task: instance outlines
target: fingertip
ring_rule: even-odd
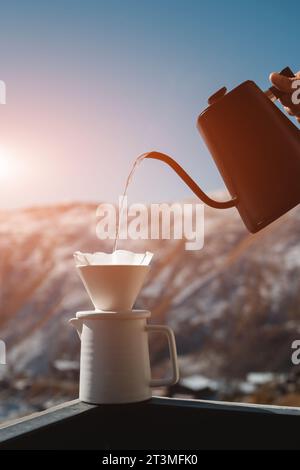
[[[291,110],[292,109],[286,106],[284,106],[284,108],[287,114],[291,116],[294,116],[294,112]]]
[[[276,75],[277,75],[279,74],[275,72],[271,72],[273,73],[270,73],[269,78],[270,82],[273,83],[273,81],[274,75],[276,80]]]
[[[291,91],[291,87],[292,79],[288,77],[284,76],[279,73],[273,72],[270,76],[271,81],[274,86],[280,90],[286,93],[290,93]]]

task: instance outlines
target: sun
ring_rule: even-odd
[[[9,150],[5,148],[0,146],[0,180],[4,180],[8,179],[14,174],[15,170],[15,162],[12,154]]]

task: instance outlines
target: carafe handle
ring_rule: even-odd
[[[179,372],[177,356],[176,346],[174,334],[172,330],[168,326],[160,325],[146,325],[146,331],[152,333],[150,332],[163,333],[167,337],[169,349],[172,368],[171,376],[161,379],[151,379],[150,384],[151,387],[155,387],[168,386],[173,385],[178,382],[179,378]]]

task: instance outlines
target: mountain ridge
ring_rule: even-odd
[[[184,240],[160,240],[132,242],[123,242],[128,248],[145,249],[155,252],[154,262],[148,279],[136,306],[151,309],[153,321],[169,323],[175,330],[180,354],[189,354],[215,356],[215,361],[224,366],[199,368],[203,372],[212,376],[237,374],[230,371],[226,363],[226,356],[234,353],[217,337],[235,335],[243,320],[255,331],[255,319],[260,318],[265,328],[274,326],[274,315],[281,326],[281,333],[289,327],[285,312],[275,314],[274,305],[275,290],[280,289],[278,300],[296,313],[294,323],[298,326],[297,285],[294,276],[300,275],[300,242],[295,237],[300,231],[300,212],[297,208],[267,228],[255,235],[248,234],[234,208],[219,212],[205,207],[205,240],[203,249],[195,252],[184,251]],[[79,345],[75,334],[67,324],[67,320],[78,310],[90,308],[91,306],[75,270],[72,255],[73,251],[110,251],[113,241],[99,241],[96,236],[96,204],[71,203],[57,206],[14,211],[4,214],[0,211],[0,245],[2,254],[0,268],[1,291],[0,335],[7,343],[9,360],[14,370],[34,374],[47,374],[52,363],[62,356],[70,360],[78,357]],[[158,342],[154,347],[154,359],[158,361],[165,356],[167,350]],[[285,277],[290,279],[289,289],[284,293],[280,279],[280,266]],[[290,352],[286,344],[284,368]],[[240,366],[241,371],[238,375],[247,373],[247,367]],[[235,338],[238,347],[242,348],[239,338]],[[222,357],[217,351],[222,343]],[[289,341],[292,335],[288,335],[284,342]],[[280,249],[281,237],[284,247]]]

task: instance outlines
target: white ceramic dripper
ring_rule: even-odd
[[[119,250],[111,254],[104,253],[86,254],[78,252],[74,254],[76,264],[80,277],[93,304],[96,310],[105,311],[118,311],[118,312],[131,310],[142,287],[149,269],[149,264],[152,257],[151,253],[136,254],[125,250]]]

